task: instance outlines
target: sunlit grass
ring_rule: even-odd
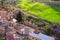
[[[41,18],[51,21],[51,22],[60,23],[60,8],[51,7],[51,6],[40,3],[34,3],[32,4],[18,4],[18,6],[19,6],[24,10],[28,11],[35,15],[37,15],[38,18]]]

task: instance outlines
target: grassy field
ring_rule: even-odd
[[[35,15],[39,18],[45,19],[55,23],[60,23],[60,7],[54,7],[47,5],[46,5],[42,3],[34,3],[32,4],[18,4],[17,6],[21,7],[22,9],[27,11],[30,12]]]

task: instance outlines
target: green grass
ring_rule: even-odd
[[[1,34],[0,36],[0,40],[4,40],[1,38],[3,38]]]
[[[50,6],[48,5],[46,5],[42,3],[34,3],[32,4],[19,4],[16,6],[20,6],[22,9],[27,11],[30,12],[35,15],[39,18],[42,18],[50,21],[56,23],[60,23],[60,6],[59,8]]]

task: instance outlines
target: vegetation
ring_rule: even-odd
[[[9,3],[11,2],[11,3],[13,3],[15,7],[11,7],[11,9],[13,9],[16,10],[17,8],[15,8],[15,7],[20,7],[23,10],[27,11],[26,11],[31,13],[35,15],[39,18],[41,18],[47,20],[53,23],[59,23],[60,24],[60,7],[57,8],[58,7],[50,6],[50,5],[47,5],[43,3],[35,2],[33,0],[17,0],[16,2],[15,0],[2,0],[0,1],[2,6],[8,6]],[[46,33],[50,34],[50,33],[48,33],[48,30],[51,30],[53,28],[50,25],[45,25],[42,28]],[[39,21],[38,20],[35,20],[33,21],[37,25],[43,24]],[[23,17],[23,20],[27,21],[28,19],[24,17]],[[3,37],[1,36],[0,38]],[[26,15],[28,15],[27,13]],[[2,40],[1,38],[0,40]]]
[[[41,18],[49,21],[53,23],[59,23],[60,25],[60,20],[59,22],[60,18],[59,19],[60,15],[60,7],[57,8],[57,6],[55,7],[56,6],[47,5],[43,3],[33,2],[30,1],[30,3],[26,2],[24,4],[24,2],[20,4],[17,4],[17,6],[26,11],[31,13],[35,15],[39,18]],[[52,34],[53,29],[51,25],[46,25],[41,28],[46,32],[47,35],[56,35],[54,33]],[[33,22],[38,25],[42,23],[38,23],[40,22],[35,20]],[[59,38],[60,39],[58,35],[57,38]]]
[[[0,36],[0,40],[3,40],[3,36],[1,34]]]
[[[59,8],[50,6],[48,5],[42,4],[44,3],[40,3],[36,2],[38,3],[26,4],[18,4],[17,6],[21,7],[22,9],[27,11],[30,12],[35,15],[39,18],[42,18],[50,21],[56,23],[60,23],[59,19],[60,20],[59,16],[60,18],[60,6]]]

